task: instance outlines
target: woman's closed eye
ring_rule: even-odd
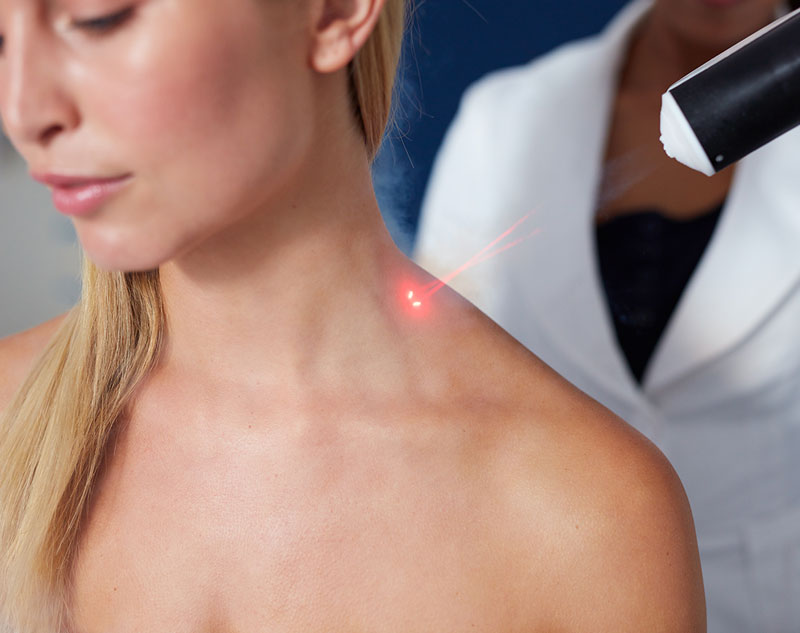
[[[95,18],[79,19],[72,19],[69,24],[70,27],[84,31],[94,35],[100,35],[111,32],[116,28],[121,26],[131,18],[134,12],[135,7],[131,6],[111,14]],[[4,36],[0,34],[0,55],[2,55],[4,47]]]
[[[86,19],[79,19],[73,20],[71,26],[81,30],[96,34],[101,34],[109,32],[125,23],[133,14],[135,8],[131,6],[112,14],[96,18]]]

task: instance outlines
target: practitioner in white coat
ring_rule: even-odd
[[[416,256],[421,264],[453,285],[558,372],[652,438],[676,467],[692,502],[705,578],[710,633],[798,633],[800,629],[800,129],[793,132],[710,180],[666,158],[657,138],[661,92],[685,73],[767,23],[786,8],[773,0],[645,0],[630,4],[600,36],[566,46],[526,66],[497,72],[470,87],[437,159],[422,214]],[[451,275],[513,225],[517,229],[485,254],[538,232],[517,246]]]

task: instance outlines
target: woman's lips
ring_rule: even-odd
[[[127,185],[131,178],[130,174],[109,178],[77,177],[71,177],[46,174],[33,174],[34,179],[51,187],[54,206],[63,214],[76,217],[88,216],[96,211],[112,196]]]

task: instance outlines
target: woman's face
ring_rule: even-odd
[[[720,52],[756,31],[774,19],[778,9],[782,4],[781,0],[656,0],[656,12],[674,33],[688,44],[702,48],[714,49]]]
[[[308,19],[302,12],[306,2],[267,0],[0,0],[0,113],[7,134],[35,174],[68,177],[57,189],[55,204],[72,215],[80,240],[91,258],[103,268],[121,270],[153,269],[264,205],[296,172],[310,146],[313,86],[308,61]],[[86,178],[91,182],[65,192],[65,186],[80,184],[71,178]]]

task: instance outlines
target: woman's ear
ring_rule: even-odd
[[[366,42],[375,27],[384,4],[385,0],[316,0],[316,13],[310,62],[313,69],[321,73],[331,73],[346,67],[353,59],[358,51]]]

